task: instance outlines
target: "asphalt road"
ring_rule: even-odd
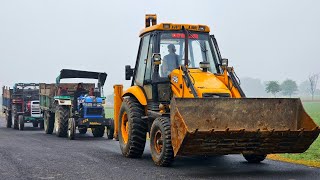
[[[149,146],[147,146],[144,154],[141,159],[132,159],[124,158],[121,154],[118,142],[101,138],[94,138],[89,131],[86,135],[81,135],[77,134],[77,140],[71,141],[65,138],[59,138],[54,135],[47,135],[41,130],[27,126],[24,131],[13,130],[5,128],[3,119],[0,119],[0,179],[6,180],[13,179],[119,179],[213,179],[313,179],[320,179],[320,169],[306,166],[267,160],[260,164],[249,164],[239,155],[220,156],[207,158],[195,157],[184,157],[176,158],[172,167],[168,168],[157,167],[154,165],[150,156]]]

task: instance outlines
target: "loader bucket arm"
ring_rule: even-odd
[[[174,155],[201,155],[232,154],[247,153],[260,154],[283,153],[301,153],[307,150],[312,143],[319,135],[319,128],[305,111],[300,100],[292,98],[288,99],[239,98],[172,98],[170,107],[172,143],[174,151]]]

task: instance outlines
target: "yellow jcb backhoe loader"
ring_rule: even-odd
[[[131,87],[123,92],[123,85],[114,85],[115,97],[115,137],[119,139],[122,154],[126,157],[139,158],[143,153],[146,141],[146,134],[150,132],[150,145],[152,158],[156,165],[163,166],[169,166],[173,161],[175,156],[198,155],[213,155],[242,154],[249,163],[257,163],[264,160],[267,154],[280,153],[303,153],[319,135],[319,128],[304,110],[300,99],[294,98],[246,98],[232,67],[228,67],[228,60],[221,57],[216,40],[213,35],[209,35],[209,27],[205,25],[198,25],[165,23],[157,24],[156,15],[146,15],[146,27],[140,34],[140,44],[135,68],[126,65],[126,80],[132,79]]]

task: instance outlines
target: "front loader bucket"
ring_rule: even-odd
[[[171,133],[172,144],[174,151],[174,155],[207,155],[251,153],[256,154],[287,153],[301,153],[307,150],[314,140],[318,137],[320,130],[307,113],[305,112],[300,99],[281,99],[243,98],[239,99],[233,98],[173,98],[170,105]]]

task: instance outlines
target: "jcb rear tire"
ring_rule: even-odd
[[[103,137],[104,135],[105,127],[104,126],[100,126],[98,127],[92,128],[92,133],[94,137]]]
[[[86,134],[87,130],[87,128],[85,127],[78,127],[78,130],[80,134]]]
[[[76,126],[74,118],[69,118],[68,123],[68,139],[73,140],[75,139],[76,130]]]
[[[19,123],[18,127],[20,131],[23,131],[24,129],[24,120],[23,115],[19,115],[18,117]]]
[[[265,159],[267,155],[263,155],[251,154],[243,154],[244,158],[246,159],[248,163],[259,163],[264,160],[265,160]]]
[[[52,134],[54,129],[54,118],[53,114],[49,112],[45,112],[44,115],[44,122],[43,120],[44,125],[44,129],[46,134]]]
[[[150,138],[150,145],[152,158],[154,162],[156,165],[165,167],[171,165],[174,159],[174,154],[171,139],[171,130],[170,119],[167,117],[160,117],[155,119],[151,127]]]
[[[68,126],[69,112],[69,108],[65,106],[58,106],[58,107],[55,113],[55,130],[56,136],[61,137],[66,137],[68,132]]]
[[[118,135],[120,146],[122,153],[125,157],[134,158],[140,158],[144,151],[146,141],[147,127],[147,122],[140,117],[145,115],[144,107],[142,106],[136,98],[132,97],[128,97],[123,100],[120,110],[119,116]]]
[[[7,128],[11,128],[12,126],[12,121],[11,114],[6,114],[6,126]]]

